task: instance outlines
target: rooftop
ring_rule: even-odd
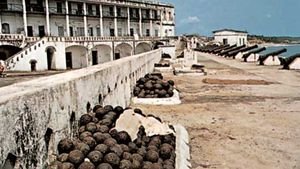
[[[229,29],[225,28],[226,29],[222,29],[213,31],[213,33],[216,33],[226,31],[234,32],[239,33],[249,33],[246,31],[237,30],[233,29]]]

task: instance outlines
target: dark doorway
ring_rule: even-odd
[[[110,36],[115,36],[115,32],[114,29],[110,29]]]
[[[45,27],[44,26],[40,26],[38,27],[39,31],[39,37],[44,37],[45,35]]]
[[[27,26],[27,33],[29,37],[32,37],[33,35],[33,27],[31,26]]]
[[[31,67],[31,71],[36,71],[36,65],[37,61],[35,60],[31,60],[30,63]]]
[[[98,52],[96,51],[92,51],[92,65],[97,65],[98,63]]]
[[[66,52],[66,65],[67,69],[72,69],[72,53],[70,52]]]
[[[150,29],[146,29],[146,36],[150,36]]]
[[[62,2],[56,2],[57,4],[57,13],[62,13],[63,12],[62,9]]]
[[[118,52],[116,53],[115,54],[115,60],[121,59],[120,58],[120,53]]]
[[[89,36],[94,36],[93,31],[93,27],[90,27],[89,30]]]
[[[130,28],[130,36],[134,36],[134,29],[132,28]]]
[[[2,26],[2,33],[5,34],[10,34],[10,27],[8,23],[3,23]]]
[[[74,36],[73,27],[69,27],[70,35],[71,37]]]
[[[53,62],[53,58],[55,50],[54,48],[48,48],[46,52],[47,52],[47,62],[48,70],[49,70],[53,69],[52,62]]]
[[[223,39],[223,43],[224,45],[228,44],[228,39]]]

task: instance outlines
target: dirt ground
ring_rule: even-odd
[[[170,106],[156,106],[132,105],[132,107],[139,107],[149,114],[157,115],[167,122],[174,123],[180,123],[186,127],[190,136],[191,158],[192,168],[197,169],[207,168],[226,169],[300,169],[300,72],[292,71],[282,70],[275,66],[268,67],[258,66],[252,63],[245,63],[235,60],[230,60],[214,56],[206,57],[199,54],[198,62],[205,65],[208,75],[203,77],[189,76],[182,76],[176,77],[170,74],[165,74],[165,79],[173,79],[180,93],[182,101],[182,105]],[[204,83],[202,79],[214,79],[209,83]],[[254,82],[264,82],[262,83],[251,83]]]

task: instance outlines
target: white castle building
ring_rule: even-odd
[[[247,45],[248,42],[247,39],[248,34],[247,31],[243,31],[230,29],[223,29],[219,30],[213,31],[214,37],[214,41],[218,43],[220,43],[226,45],[226,44],[233,45],[241,46],[243,45]]]
[[[152,1],[124,0],[17,0],[1,0],[0,5],[0,60],[5,60],[9,70],[22,70],[27,71],[56,69],[63,70],[69,68],[80,68],[109,61],[128,56],[148,51],[153,49],[154,42],[175,35],[175,11],[173,5]]]

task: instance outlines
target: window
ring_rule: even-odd
[[[64,37],[64,27],[62,26],[58,26],[58,36],[62,37],[63,35]]]
[[[93,6],[90,4],[87,5],[88,9],[88,13],[89,15],[93,15]]]
[[[150,29],[146,29],[146,36],[150,36]]]
[[[57,2],[57,13],[62,13],[62,3],[61,2]]]
[[[98,5],[96,7],[96,15],[99,16],[100,16],[100,9]]]
[[[114,16],[114,12],[113,7],[109,7],[109,14],[110,16]]]
[[[73,27],[69,27],[70,36],[72,36],[70,37],[74,36]]]
[[[119,17],[123,16],[121,14],[121,8],[117,8],[117,16]]]
[[[2,26],[2,33],[5,34],[10,34],[10,27],[8,23],[3,23]]]
[[[82,15],[83,13],[83,5],[81,4],[77,4],[77,15]]]
[[[72,7],[72,5],[69,1],[68,5],[68,9],[70,14],[73,14]]]
[[[89,36],[94,36],[93,29],[91,26],[89,29]]]
[[[114,29],[110,29],[110,36],[115,36],[115,34]]]
[[[245,45],[245,38],[243,38],[243,45]]]
[[[158,37],[159,36],[159,32],[156,28],[155,32],[155,36]]]
[[[101,36],[101,31],[100,27],[98,27],[96,28],[97,34],[97,36]]]
[[[122,36],[122,28],[118,28],[118,36]]]
[[[78,27],[77,30],[77,36],[84,36],[84,27]]]

